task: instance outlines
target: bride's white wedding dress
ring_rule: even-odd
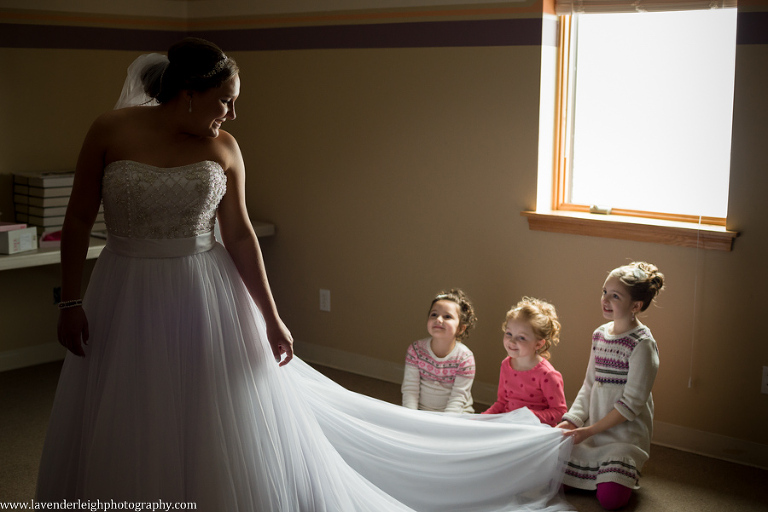
[[[212,231],[216,208],[226,188],[225,174],[216,162],[204,162],[168,169],[120,160],[106,167],[102,184],[109,235],[107,245],[95,267],[83,302],[91,331],[85,359],[68,354],[63,367],[41,463],[37,495],[39,501],[94,499],[136,502],[196,502],[200,511],[440,511],[571,510],[557,494],[570,447],[559,431],[542,425],[526,410],[504,416],[453,416],[406,409],[347,391],[299,360],[278,368],[267,342],[263,321],[225,248],[214,240]]]

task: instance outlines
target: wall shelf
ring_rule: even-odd
[[[4,255],[0,256],[0,271],[23,268],[41,266],[60,262],[60,251],[59,247],[49,247],[47,248],[39,248],[34,250],[22,252],[10,255]],[[94,259],[98,257],[106,244],[106,240],[94,237],[91,237],[86,259]]]
[[[60,251],[59,247],[49,247],[8,255],[0,255],[0,271],[15,269],[41,266],[51,264],[56,264],[60,262]],[[91,237],[87,254],[86,259],[97,259],[106,244],[106,240],[99,238]],[[255,233],[259,237],[265,237],[274,235],[275,231],[275,226],[266,222],[256,221],[252,221]]]

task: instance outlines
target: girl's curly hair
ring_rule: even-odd
[[[558,344],[561,327],[555,308],[552,304],[542,300],[530,297],[523,297],[514,307],[507,312],[504,324],[502,326],[502,330],[506,331],[507,324],[512,320],[519,320],[524,321],[531,325],[534,334],[537,340],[542,339],[546,342],[536,353],[546,359],[551,357],[549,349]]]
[[[430,311],[436,302],[442,300],[447,300],[456,303],[459,307],[459,326],[465,326],[463,331],[457,335],[457,340],[461,341],[467,338],[469,334],[469,330],[476,324],[477,318],[475,314],[474,309],[469,299],[461,289],[456,288],[446,291],[442,291],[434,297],[430,305]]]

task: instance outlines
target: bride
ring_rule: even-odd
[[[220,127],[234,118],[240,87],[237,64],[208,41],[188,38],[170,47],[167,57],[155,54],[140,57],[131,67],[118,106],[94,121],[81,149],[62,239],[62,297],[58,339],[69,350],[61,374],[39,471],[36,501],[84,500],[173,503],[194,502],[201,511],[442,511],[571,510],[557,493],[571,445],[558,429],[542,426],[528,410],[502,416],[456,416],[410,410],[347,391],[293,356],[292,335],[280,319],[268,283],[259,246],[246,212],[244,188],[245,168],[236,140]],[[90,230],[103,199],[109,235],[82,300],[80,286]],[[221,226],[221,245],[213,236],[215,217]]]

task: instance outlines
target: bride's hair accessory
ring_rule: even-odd
[[[212,70],[200,76],[200,78],[204,79],[211,78],[215,76],[221,72],[226,66],[229,59],[226,55],[222,55],[222,59],[217,62]]]

